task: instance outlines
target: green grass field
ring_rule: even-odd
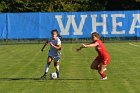
[[[90,69],[90,65],[92,61],[97,55],[96,51],[92,48],[84,49],[82,51],[78,52],[75,51],[76,47],[80,44],[63,44],[63,48],[61,52],[61,65],[60,69],[61,75],[60,79],[56,80],[50,80],[48,75],[47,80],[41,80],[40,77],[43,73],[47,58],[47,54],[48,48],[47,46],[44,52],[39,51],[41,50],[42,44],[29,44],[7,45],[0,45],[0,93],[140,93],[140,72],[139,74],[140,68],[140,43],[137,43],[129,44],[129,42],[125,42],[127,43],[105,43],[105,45],[111,57],[111,61],[107,68],[108,70],[106,71],[107,77],[108,75],[108,80],[104,81],[100,81],[99,78],[100,78],[99,74],[95,71]],[[53,66],[53,64],[51,64],[49,72],[54,72],[55,70]]]

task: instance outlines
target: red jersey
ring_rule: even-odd
[[[108,52],[106,50],[104,45],[101,40],[97,40],[93,43],[98,43],[98,47],[97,45],[95,48],[98,53],[98,56],[104,59],[104,58],[108,58],[109,56]]]

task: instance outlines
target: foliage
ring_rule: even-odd
[[[131,10],[140,9],[140,4],[134,0],[103,0],[1,0],[0,3],[0,12],[69,12],[86,11],[96,11],[113,10]]]
[[[95,0],[10,0],[4,1],[4,0],[0,2],[0,11],[3,12],[52,12],[67,11],[87,11],[100,10],[105,9]]]

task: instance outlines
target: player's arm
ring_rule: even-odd
[[[99,43],[95,42],[96,43],[84,44],[80,45],[85,48],[91,47],[95,47],[99,45]]]
[[[75,50],[79,51],[83,48],[85,48],[81,46]]]
[[[48,40],[47,40],[44,45],[41,49],[42,52],[48,43]]]
[[[79,51],[83,48],[86,48],[82,46],[84,45],[82,43],[81,46],[75,50]],[[87,43],[87,45],[88,45],[88,44]]]
[[[58,50],[61,50],[61,44],[57,45],[55,45],[51,42],[49,42],[51,46]]]

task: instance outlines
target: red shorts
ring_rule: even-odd
[[[110,61],[110,57],[108,56],[109,57],[105,57],[97,56],[95,60],[97,60],[99,62],[103,63],[103,65],[108,65]]]

